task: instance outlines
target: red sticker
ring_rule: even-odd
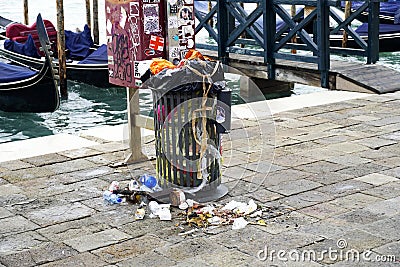
[[[155,36],[152,35],[150,40],[149,47],[151,49],[153,49],[159,51],[163,51],[164,49],[164,39],[163,37]]]

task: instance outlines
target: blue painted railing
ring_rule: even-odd
[[[275,79],[275,65],[276,59],[282,59],[300,62],[316,63],[321,74],[321,86],[328,89],[329,83],[330,55],[334,53],[345,55],[353,55],[366,57],[367,64],[375,63],[379,58],[379,0],[368,0],[356,10],[346,19],[340,17],[332,7],[340,7],[340,1],[332,0],[222,0],[201,2],[197,0],[195,14],[199,22],[196,28],[196,33],[202,29],[206,29],[210,37],[216,41],[216,45],[197,43],[196,48],[218,50],[218,56],[223,63],[229,64],[229,53],[236,53],[263,57],[267,67],[269,79]],[[366,42],[350,25],[359,14],[368,9],[368,38]],[[330,38],[334,35],[343,34],[344,30],[360,48],[346,48],[330,46]],[[305,8],[298,8],[295,17],[290,15],[283,5],[291,5],[311,7],[311,12],[305,16]],[[330,28],[330,18],[337,22],[336,28]],[[250,11],[243,6],[253,3],[254,7]],[[216,28],[210,25],[211,20],[217,20]],[[298,53],[290,53],[294,48]],[[207,8],[211,2],[211,9]]]

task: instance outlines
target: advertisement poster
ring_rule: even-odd
[[[143,75],[143,71],[147,70],[152,58],[165,58],[166,48],[165,35],[165,13],[164,2],[157,0],[144,0],[134,1],[112,0],[106,0],[105,4],[106,12],[106,25],[109,78],[110,83],[121,86],[130,87],[137,87],[141,85],[140,77]]]

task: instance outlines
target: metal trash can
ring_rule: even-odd
[[[182,70],[174,71],[167,70],[153,77],[152,85],[154,120],[157,177],[162,188],[179,187],[187,193],[191,193],[194,198],[200,201],[208,201],[218,199],[227,193],[227,188],[221,184],[221,134],[228,131],[230,126],[230,103],[231,91],[225,88],[222,66],[218,62],[207,63],[207,67],[202,63],[191,62],[189,67],[183,67]],[[224,119],[218,118],[223,110]],[[198,77],[199,72],[208,77]],[[192,73],[193,69],[197,70],[197,74]],[[211,77],[208,73],[212,73]]]

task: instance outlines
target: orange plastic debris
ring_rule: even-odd
[[[171,62],[164,59],[157,59],[159,58],[154,59],[150,65],[150,69],[153,75],[157,74],[163,70],[167,68],[170,69],[180,68],[180,67],[184,66],[187,60],[203,60],[212,61],[212,59],[208,57],[202,55],[199,51],[192,49],[186,53],[185,58],[186,59],[181,60],[177,66],[176,66],[172,63]]]

